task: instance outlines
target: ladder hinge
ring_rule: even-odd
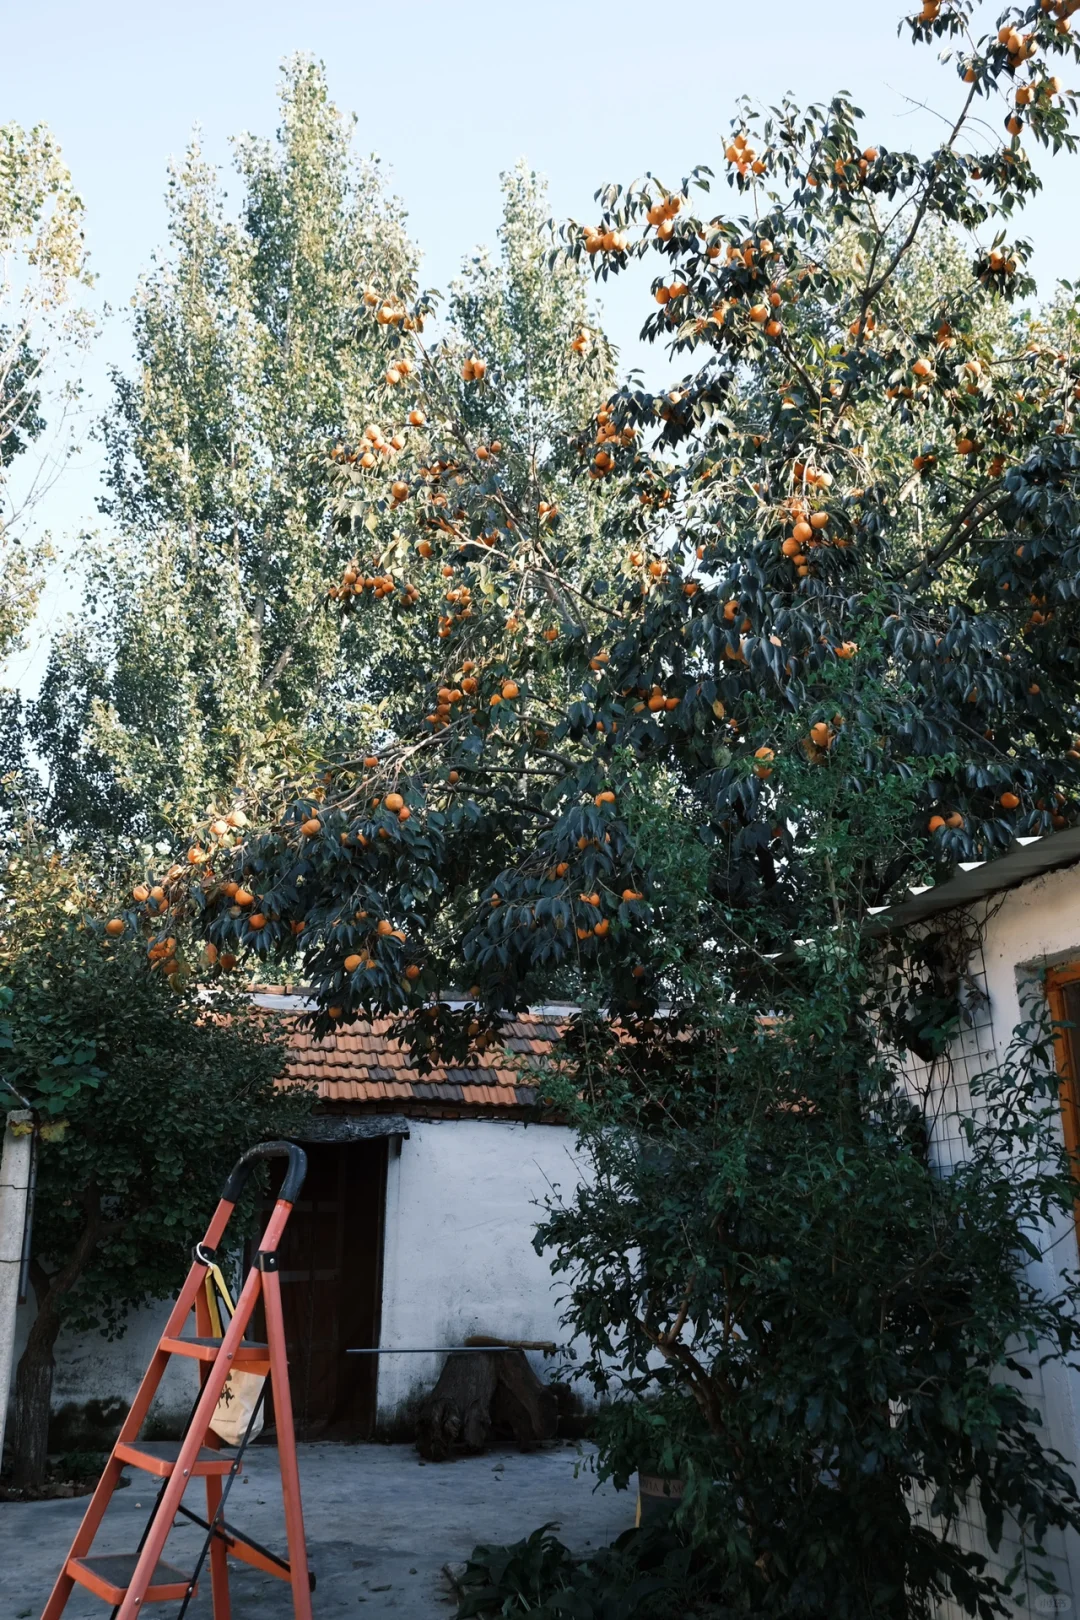
[[[277,1253],[272,1251],[257,1251],[254,1261],[255,1268],[265,1272],[275,1272],[279,1270],[279,1262]]]

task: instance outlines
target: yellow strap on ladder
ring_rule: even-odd
[[[235,1314],[235,1305],[220,1267],[215,1263],[208,1267],[204,1285],[206,1293],[212,1335],[217,1338],[224,1337],[224,1332],[220,1306],[223,1302],[230,1318]]]

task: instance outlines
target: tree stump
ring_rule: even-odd
[[[492,1437],[512,1437],[524,1451],[556,1438],[558,1403],[556,1393],[537,1378],[521,1349],[487,1353],[450,1353],[433,1391],[425,1399],[418,1415],[416,1445],[425,1460],[444,1461],[459,1447],[472,1455],[483,1451]]]

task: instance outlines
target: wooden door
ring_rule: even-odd
[[[383,1222],[387,1152],[387,1138],[353,1143],[306,1145],[308,1172],[301,1196],[291,1214],[279,1248],[280,1278],[295,1428],[298,1439],[369,1440],[374,1430],[377,1357],[347,1355],[348,1348],[377,1345],[380,1323]]]
[[[1080,961],[1051,970],[1047,976],[1047,992],[1051,1015],[1055,1025],[1055,1039],[1059,1072],[1062,1078],[1061,1099],[1065,1143],[1080,1175]],[[1080,1240],[1080,1204],[1073,1211]]]

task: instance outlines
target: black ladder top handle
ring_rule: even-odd
[[[288,1167],[277,1200],[294,1204],[301,1190],[307,1173],[307,1156],[303,1149],[294,1143],[279,1140],[258,1144],[241,1156],[227,1178],[221,1193],[222,1200],[236,1205],[257,1160],[282,1156],[288,1159]]]

